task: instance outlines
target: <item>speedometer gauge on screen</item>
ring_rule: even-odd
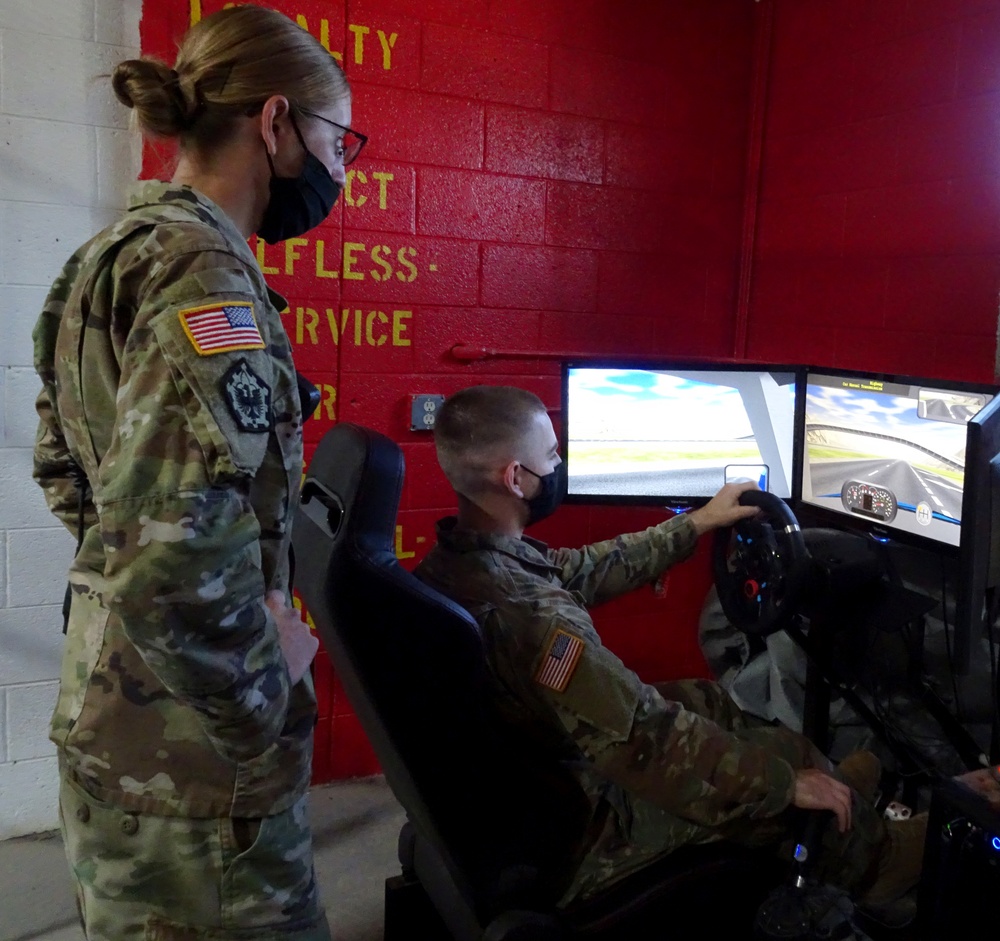
[[[806,379],[804,448],[800,499],[805,503],[894,530],[957,547],[960,541],[968,421],[993,398],[986,391],[898,378],[882,378],[857,374],[808,372]]]

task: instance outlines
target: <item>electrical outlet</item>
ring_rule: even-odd
[[[414,394],[412,398],[410,431],[433,431],[437,412],[445,400],[445,396],[437,394]]]

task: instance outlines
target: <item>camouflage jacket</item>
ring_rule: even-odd
[[[625,535],[576,550],[553,550],[530,538],[515,539],[458,528],[453,517],[438,523],[438,544],[416,570],[419,577],[470,611],[482,629],[497,699],[504,714],[530,734],[547,737],[555,755],[568,759],[585,757],[578,779],[596,806],[617,788],[678,818],[678,843],[688,841],[693,828],[712,828],[735,820],[774,817],[790,803],[795,776],[791,765],[768,750],[663,697],[603,646],[586,609],[650,582],[693,551],[697,535],[687,516],[679,515],[642,533]]]
[[[269,292],[246,241],[221,209],[188,187],[150,182],[139,186],[123,220],[102,232],[72,255],[50,291],[34,334],[36,368],[42,380],[34,473],[54,514],[76,535],[79,504],[72,474],[82,468],[91,494],[84,504],[85,537],[70,570],[72,602],[59,694],[50,733],[69,772],[93,795],[127,809],[191,817],[271,815],[289,807],[308,786],[316,702],[309,677],[292,687],[264,593],[288,588],[289,513],[297,500],[302,468],[302,418],[290,345],[279,319],[284,300]]]

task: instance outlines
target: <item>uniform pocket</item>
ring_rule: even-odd
[[[75,586],[72,594],[69,624],[62,662],[59,694],[52,722],[52,739],[63,749],[72,742],[73,729],[81,715],[91,686],[91,678],[103,652],[110,612],[102,606],[98,593],[89,586],[81,586],[82,592]]]
[[[247,937],[258,937],[252,931],[279,930],[277,926],[287,926],[289,931],[314,925],[320,910],[314,874],[310,831],[306,814],[306,797],[284,812],[255,820],[223,821],[225,840],[222,892],[223,924],[233,930],[239,928],[248,932]]]
[[[262,818],[230,818],[230,827],[233,843],[233,847],[237,854],[242,854],[251,850],[259,837],[262,825]]]

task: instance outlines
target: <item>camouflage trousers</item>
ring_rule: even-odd
[[[749,848],[771,848],[790,861],[796,838],[801,834],[804,819],[801,811],[791,807],[774,817],[756,820],[739,819],[716,827],[704,827],[673,815],[655,805],[616,788],[608,797],[613,808],[601,833],[586,856],[561,904],[583,899],[681,847],[724,840]],[[713,681],[697,679],[655,684],[660,694],[745,739],[757,743],[783,758],[795,769],[817,768],[838,777],[835,767],[804,736],[783,727],[770,725],[741,711],[726,692]],[[880,857],[889,848],[885,825],[874,805],[853,791],[851,830],[841,835],[833,822],[824,831],[821,852],[814,873],[816,877],[853,893],[866,887],[875,877]]]
[[[330,941],[330,930],[318,900],[305,796],[285,812],[261,819],[195,819],[130,813],[91,796],[63,772],[60,791],[60,821],[86,938],[93,941]]]

